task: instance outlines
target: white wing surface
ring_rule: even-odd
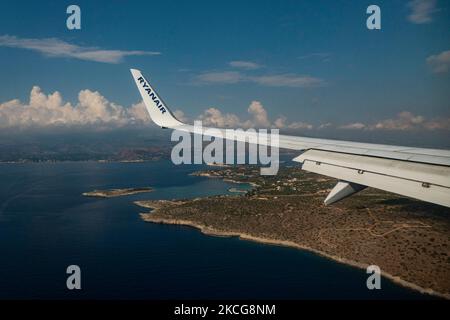
[[[355,193],[368,186],[433,203],[450,207],[450,150],[429,149],[333,140],[280,135],[278,147],[287,149],[298,150],[301,154],[293,160],[302,163],[302,169],[340,179],[338,183],[325,200],[325,204],[331,204]],[[203,128],[203,132],[198,132],[194,126],[183,123],[177,119],[139,70],[131,69],[132,74],[150,116],[157,125],[166,128],[201,134],[207,131],[210,136],[226,137],[226,129],[212,128]],[[248,135],[236,133],[231,139],[238,141],[248,141]],[[271,141],[257,143],[272,145]]]

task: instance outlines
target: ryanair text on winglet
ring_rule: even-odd
[[[150,88],[145,79],[142,76],[137,79],[149,96],[156,105],[163,115],[166,111],[166,110],[164,106],[159,99],[155,92]]]

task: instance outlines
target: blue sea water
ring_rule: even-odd
[[[190,227],[146,223],[140,219],[139,212],[147,211],[133,204],[134,200],[188,198],[226,193],[232,185],[217,179],[189,176],[200,167],[172,165],[169,160],[149,163],[106,163],[84,162],[12,164],[0,164],[0,299],[67,299],[174,299],[216,298],[295,299],[426,299],[431,298],[400,286],[383,277],[381,290],[368,290],[366,286],[367,275],[364,270],[346,266],[308,252],[290,248],[267,245],[231,238],[209,237]],[[154,186],[155,192],[108,199],[83,197],[82,192],[97,189]],[[73,264],[81,267],[82,289],[70,291],[66,287],[66,267]]]

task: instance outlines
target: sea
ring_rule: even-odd
[[[369,275],[364,270],[342,264],[307,251],[240,240],[234,236],[229,238],[208,236],[191,227],[147,223],[140,218],[139,213],[149,211],[135,205],[133,201],[151,199],[182,199],[227,194],[229,188],[237,186],[220,180],[189,175],[205,166],[173,165],[170,161],[162,160],[153,162],[128,163],[72,162],[46,163],[20,163],[0,164],[0,299],[428,299],[432,298],[382,278],[380,290],[368,290],[366,282]],[[141,187],[154,187],[154,192],[105,199],[82,196],[83,192],[99,189]],[[68,290],[66,283],[68,277],[67,268],[70,264],[80,267],[81,290]]]

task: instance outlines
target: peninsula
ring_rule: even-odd
[[[148,222],[191,226],[197,228],[206,234],[221,236],[237,236],[243,239],[278,245],[283,245],[311,251],[339,262],[362,268],[372,265],[377,265],[381,268],[383,275],[400,284],[422,292],[450,299],[450,209],[399,196],[370,188],[331,206],[324,206],[323,199],[337,181],[333,179],[302,171],[298,166],[281,167],[277,176],[259,176],[259,168],[248,166],[232,167],[213,169],[195,173],[194,175],[218,178],[228,181],[251,184],[255,187],[244,194],[236,194],[181,200],[137,201],[137,205],[152,209],[151,213],[141,213],[142,219]]]
[[[82,195],[90,197],[95,197],[110,198],[114,197],[130,195],[140,193],[150,192],[154,190],[153,189],[149,187],[143,187],[139,188],[131,188],[117,189],[99,190],[95,190],[88,192],[83,193]]]

